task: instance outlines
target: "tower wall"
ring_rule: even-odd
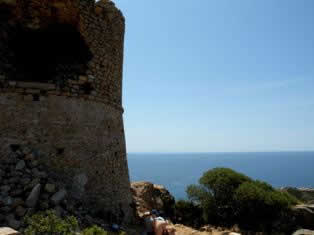
[[[59,181],[67,187],[73,196],[85,203],[99,207],[100,206],[127,221],[131,216],[131,200],[129,176],[127,163],[121,101],[124,30],[124,19],[121,13],[112,2],[105,0],[96,3],[91,0],[0,0],[0,158],[13,148],[27,147],[37,151],[41,161]]]

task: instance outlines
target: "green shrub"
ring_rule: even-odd
[[[34,235],[34,234],[38,235],[42,234],[55,235],[74,235],[78,228],[78,223],[75,217],[71,216],[64,219],[62,219],[55,214],[54,211],[50,210],[45,212],[36,214],[31,217],[26,218],[25,221],[27,227],[25,231],[25,235]]]
[[[256,182],[246,182],[239,186],[234,195],[234,199],[238,210],[238,220],[241,225],[251,229],[267,230],[271,230],[272,224],[276,221],[280,220],[280,218],[285,216],[289,207],[297,203],[297,199],[287,193],[284,193],[276,190],[270,186],[264,187],[260,182],[254,181]]]
[[[25,222],[27,227],[24,233],[26,235],[74,235],[78,234],[83,235],[126,235],[124,232],[116,233],[106,231],[99,227],[95,225],[91,227],[87,228],[80,233],[76,233],[79,229],[78,221],[75,217],[71,216],[67,217],[63,219],[57,216],[53,210],[48,211],[36,214],[31,217],[25,218]]]
[[[302,192],[295,188],[289,187],[290,188],[286,188],[283,192],[288,193],[288,194],[293,196],[294,197],[299,200],[300,203],[303,203],[307,201],[305,196]]]
[[[101,228],[95,225],[82,231],[82,235],[108,235],[108,232],[105,231]]]
[[[243,174],[237,172],[231,169],[225,168],[215,168],[208,171],[203,174],[203,175],[199,180],[199,185],[191,185],[187,187],[187,192],[189,199],[195,202],[200,204],[203,209],[203,215],[205,222],[210,223],[217,223],[223,225],[231,225],[235,218],[236,212],[234,211],[235,207],[235,203],[232,196],[237,188],[244,182],[252,182],[253,180]]]
[[[118,235],[116,234],[121,235],[126,235],[126,233],[124,232],[117,233],[111,232],[106,231],[99,227],[95,225],[89,228],[85,228],[87,229],[83,230],[81,234],[84,235]]]
[[[199,205],[195,205],[192,201],[178,200],[175,205],[176,223],[184,224],[188,226],[197,228],[204,224],[203,219],[200,215],[202,215],[202,209]]]
[[[243,227],[259,230],[271,229],[273,223],[283,217],[287,218],[287,212],[291,205],[297,204],[298,200],[287,193],[281,192],[275,189],[270,185],[261,181],[254,180],[242,174],[227,168],[215,168],[204,173],[199,181],[199,185],[192,185],[188,186],[187,191],[188,196],[191,201],[200,205],[202,209],[204,221],[206,223],[229,226],[237,223]]]

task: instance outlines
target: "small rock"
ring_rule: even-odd
[[[20,183],[24,186],[30,183],[31,181],[31,179],[29,178],[24,178],[20,180]]]
[[[0,187],[0,191],[3,193],[9,192],[11,188],[10,186],[6,185]]]
[[[38,174],[34,176],[45,179],[48,177],[47,173],[42,171],[40,171],[37,173]]]
[[[39,207],[41,208],[39,209],[46,210],[49,208],[49,203],[47,202],[40,202]]]
[[[57,205],[54,209],[55,212],[58,217],[61,217],[63,215],[64,211],[62,207],[58,206]]]
[[[34,179],[33,179],[29,185],[27,186],[31,188],[32,188],[39,184],[40,183],[40,179],[36,178]]]
[[[12,191],[10,194],[10,195],[16,197],[14,196],[19,196],[25,192],[21,189],[19,189]]]
[[[20,217],[23,217],[25,215],[26,211],[26,209],[24,207],[20,206],[18,206],[15,211],[16,215]]]
[[[30,217],[31,216],[35,214],[36,213],[36,209],[34,208],[28,208],[26,211],[26,216]]]
[[[21,170],[24,169],[25,165],[26,165],[24,160],[20,160],[16,165],[15,169],[17,170]]]
[[[56,186],[53,184],[46,184],[45,187],[45,191],[49,193],[54,193],[56,190]]]
[[[40,195],[41,199],[46,200],[48,200],[50,196],[48,193],[44,193]]]
[[[35,207],[36,205],[40,194],[41,186],[40,184],[37,184],[32,190],[26,201],[26,205],[29,207]]]
[[[8,214],[5,218],[5,219],[7,222],[11,220],[14,220],[15,218],[14,214]]]
[[[33,160],[33,162],[32,160],[30,164],[31,166],[32,167],[37,167],[39,163],[38,162],[37,160]]]
[[[25,154],[26,155],[31,153],[31,149],[28,147],[24,147],[22,151],[24,155]]]
[[[10,197],[6,197],[3,201],[5,206],[11,206],[13,202],[13,199],[9,196]]]
[[[24,202],[22,198],[16,198],[13,200],[12,207],[15,208],[24,204]]]
[[[9,179],[9,183],[11,184],[15,184],[19,182],[19,178],[17,177],[13,177]]]
[[[28,161],[31,161],[35,159],[35,158],[32,154],[29,154],[25,155],[24,159]]]
[[[91,225],[93,223],[93,219],[90,215],[86,215],[85,218],[85,219],[87,222],[87,223]]]
[[[6,214],[11,211],[11,207],[7,206],[3,207],[1,207],[0,210],[3,214]]]
[[[54,205],[58,205],[66,196],[67,195],[67,191],[64,189],[62,189],[60,190],[51,197],[51,201],[52,201]]]
[[[17,220],[13,219],[9,221],[8,220],[8,225],[14,229],[19,229],[21,225],[21,222]]]

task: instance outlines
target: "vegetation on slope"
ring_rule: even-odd
[[[259,231],[270,231],[274,229],[274,225],[278,230],[281,225],[284,226],[283,223],[276,224],[277,221],[285,221],[289,225],[289,208],[293,205],[297,204],[298,200],[293,196],[285,192],[281,192],[275,189],[270,185],[264,182],[252,179],[245,175],[228,168],[215,168],[204,173],[200,179],[198,185],[189,185],[186,191],[188,195],[189,201],[178,201],[176,205],[177,213],[190,218],[184,218],[184,220],[189,220],[190,225],[199,225],[200,223],[226,226],[230,226],[237,224],[241,227],[247,229],[253,229]],[[202,220],[196,219],[195,215],[190,211],[193,206],[197,210],[201,210]],[[182,211],[187,211],[187,213],[182,213]]]
[[[87,228],[80,232],[79,224],[76,218],[72,216],[64,217],[66,218],[61,218],[56,215],[52,209],[42,213],[39,213],[25,219],[25,223],[28,225],[24,232],[25,235],[32,235],[36,234],[38,235],[42,234],[53,235],[110,235],[118,234],[121,235],[125,235],[124,231],[120,233],[115,233],[109,232],[95,225],[91,227]]]

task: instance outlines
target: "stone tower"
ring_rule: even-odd
[[[0,157],[7,156],[7,152],[26,146],[37,152],[42,162],[55,177],[68,188],[72,195],[84,203],[101,207],[126,221],[131,217],[132,210],[130,206],[131,200],[129,176],[127,163],[121,101],[124,30],[124,17],[111,1],[103,0],[96,2],[92,0],[0,0]]]

